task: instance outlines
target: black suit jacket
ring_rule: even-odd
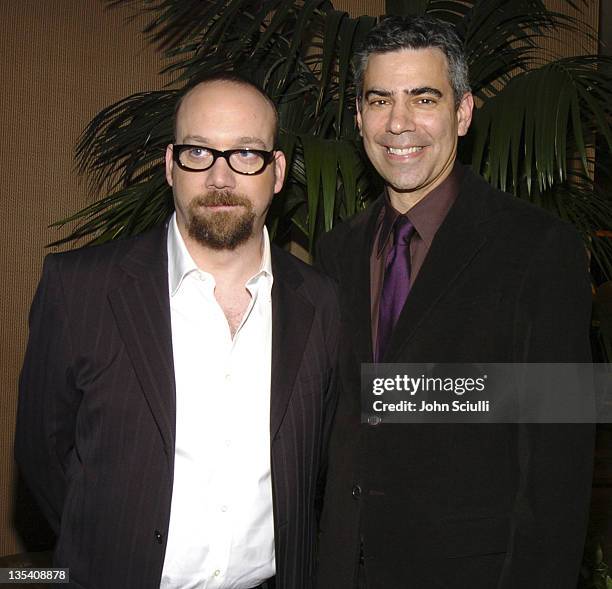
[[[330,444],[328,481],[321,525],[319,589],[354,589],[362,541],[365,573],[370,589],[426,588],[575,589],[582,554],[590,494],[594,427],[587,425],[439,424],[360,425],[360,363],[372,361],[369,262],[381,198],[371,208],[334,229],[322,239],[318,262],[339,283],[342,318],[340,352],[340,397]],[[388,347],[384,362],[590,362],[589,333],[590,291],[585,250],[575,230],[537,208],[495,190],[467,169],[457,199],[439,230],[407,300]]]
[[[175,389],[172,352],[165,226],[136,238],[47,257],[30,316],[30,337],[21,377],[15,452],[22,472],[58,536],[54,565],[68,567],[74,586],[107,589],[159,588],[166,543],[172,493],[175,425]],[[337,302],[332,282],[287,253],[273,246],[271,413],[271,455],[277,584],[282,589],[308,588],[312,585],[316,528],[315,504],[326,439],[335,402],[333,382],[338,330]]]

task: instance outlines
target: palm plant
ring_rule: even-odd
[[[269,218],[270,230],[281,240],[293,226],[312,249],[319,234],[365,206],[380,191],[380,181],[362,153],[354,122],[354,88],[350,65],[352,54],[377,20],[367,16],[355,18],[335,9],[329,0],[106,0],[110,5],[127,4],[152,15],[144,32],[171,63],[162,71],[176,76],[172,88],[132,95],[103,110],[88,125],[75,148],[79,173],[86,175],[98,200],[55,225],[76,221],[76,229],[55,244],[85,238],[95,243],[140,232],[160,222],[172,209],[171,193],[165,183],[162,163],[165,145],[172,140],[172,110],[177,91],[198,81],[203,72],[232,69],[263,85],[278,105],[281,125],[280,144],[290,163],[282,198],[276,198]],[[593,179],[595,144],[608,153],[611,149],[612,61],[592,55],[562,59],[542,59],[542,45],[561,31],[578,32],[578,21],[547,9],[543,0],[387,0],[387,14],[429,14],[454,23],[465,42],[472,87],[478,105],[470,133],[460,146],[461,158],[494,185],[545,207],[574,224],[583,233],[599,278],[612,278],[612,244],[604,231],[612,226],[612,200]],[[608,169],[600,164],[597,178],[607,178]]]

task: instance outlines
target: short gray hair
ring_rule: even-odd
[[[414,17],[390,16],[383,20],[369,32],[355,56],[353,62],[356,96],[360,102],[362,98],[364,74],[370,54],[379,54],[403,50],[413,50],[435,48],[440,49],[447,59],[449,80],[453,91],[455,106],[458,107],[463,96],[470,91],[468,66],[461,40],[452,24],[428,16]]]

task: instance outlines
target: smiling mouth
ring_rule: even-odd
[[[425,148],[422,146],[416,146],[412,147],[404,148],[399,148],[387,147],[387,153],[394,155],[401,156],[405,156],[417,153],[423,150]]]

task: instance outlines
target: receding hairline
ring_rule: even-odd
[[[183,93],[178,99],[175,105],[174,114],[174,128],[173,130],[176,141],[177,133],[177,125],[180,112],[184,102],[189,96],[207,86],[218,84],[223,85],[232,85],[250,89],[256,95],[260,96],[270,109],[273,116],[273,140],[276,145],[279,126],[279,115],[275,104],[269,96],[261,89],[247,80],[220,77],[202,81],[196,84]]]

